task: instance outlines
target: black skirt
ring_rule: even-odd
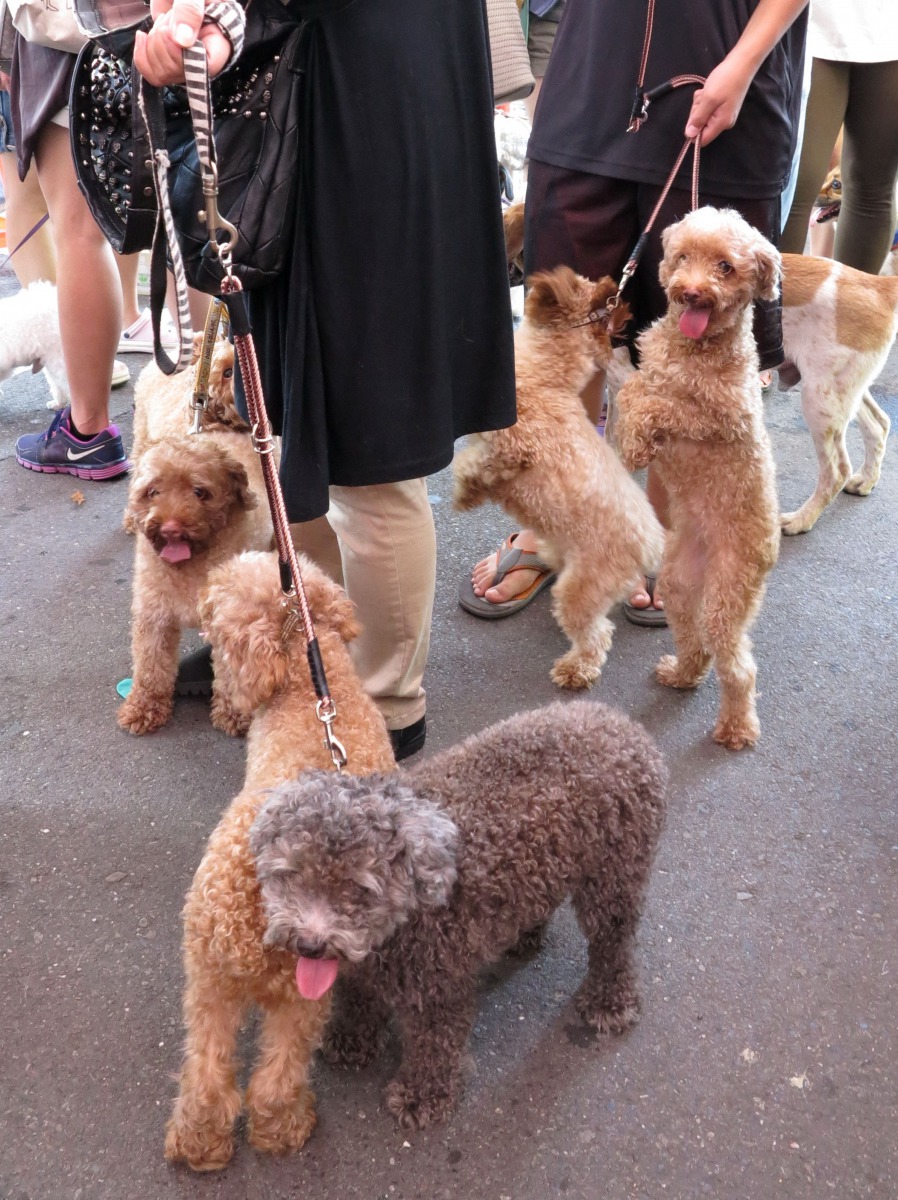
[[[467,433],[505,427],[515,420],[512,330],[502,228],[483,0],[361,0],[315,19],[307,44],[304,136],[291,265],[281,281],[250,294],[250,309],[266,400],[274,429],[283,435],[282,478],[290,520],[309,520],[328,510],[328,485],[362,486],[414,478],[440,470],[452,460],[455,439]]]
[[[16,32],[11,69],[10,101],[17,156],[17,166],[20,179],[24,179],[30,166],[38,136],[46,124],[59,112],[68,106],[71,83],[77,55],[29,42]]]

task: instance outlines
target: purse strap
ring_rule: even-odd
[[[221,293],[228,312],[237,361],[246,397],[254,448],[259,455],[272,519],[279,561],[281,586],[289,613],[281,634],[285,643],[299,625],[303,632],[311,678],[317,699],[316,715],[324,727],[325,742],[336,770],[341,771],[347,764],[347,752],[332,729],[338,711],[327,686],[325,669],[299,567],[274,456],[275,443],[266,408],[243,285],[233,272],[232,255],[239,231],[217,211],[218,183],[212,122],[212,108],[206,56],[201,42],[184,51],[187,97],[198,150],[205,207],[201,215],[209,236],[206,253],[217,258],[223,273]],[[150,137],[160,216],[154,241],[151,269],[151,298],[165,291],[165,247],[160,234],[164,230],[176,281],[181,339],[179,369],[185,352],[192,358],[192,339],[185,339],[181,308],[187,315],[187,290],[182,257],[175,232],[168,192],[168,155],[165,148],[161,92],[142,81],[140,99]],[[161,311],[152,313],[157,362],[164,371],[159,355],[171,364],[159,341]]]

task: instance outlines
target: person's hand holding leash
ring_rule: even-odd
[[[232,51],[231,42],[216,23],[205,20],[205,6],[202,0],[152,0],[151,13],[155,21],[149,33],[137,32],[134,50],[134,62],[141,75],[149,82],[157,86],[184,82],[183,50],[200,40],[206,49],[210,77],[217,75],[228,62]]]

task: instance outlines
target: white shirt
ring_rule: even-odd
[[[831,61],[868,63],[898,60],[898,0],[811,0],[809,17],[807,51],[810,56]]]

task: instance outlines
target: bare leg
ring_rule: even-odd
[[[236,1039],[246,1004],[223,990],[218,979],[210,974],[189,979],[185,999],[185,1020],[187,1031],[184,1061],[180,1078],[180,1090],[167,1130],[164,1153],[169,1160],[186,1162],[196,1171],[214,1170],[225,1166],[233,1154],[233,1126],[241,1110],[241,1097],[235,1079]]]
[[[10,252],[14,250],[48,211],[34,167],[29,171],[24,181],[18,179],[15,151],[0,153],[0,173],[6,198],[6,225],[7,247]],[[50,223],[44,223],[16,253],[10,264],[21,286],[25,287],[39,280],[56,281],[56,257]]]
[[[122,325],[125,330],[138,320],[141,314],[138,298],[137,282],[139,263],[139,253],[125,255],[115,254],[114,258],[120,281],[122,297]]]
[[[51,123],[42,130],[34,153],[39,182],[47,203],[56,242],[58,303],[62,343],[70,389],[72,420],[79,433],[90,437],[104,430],[110,424],[108,407],[113,361],[121,330],[121,289],[112,251],[97,226],[77,186],[67,130]]]
[[[669,501],[666,490],[656,470],[650,465],[647,470],[646,479],[646,494],[660,522],[665,528],[669,527]],[[630,596],[629,603],[634,607],[640,609],[654,608],[660,610],[665,610],[665,603],[662,597],[662,587],[656,584],[653,595],[649,594],[647,588],[639,588]]]
[[[300,1149],[316,1125],[314,1097],[308,1086],[310,1059],[320,1039],[329,1008],[328,1004],[313,1004],[300,998],[291,978],[287,980],[283,1000],[265,1011],[261,1033],[261,1055],[246,1092],[246,1105],[249,1118],[248,1141],[259,1150],[280,1153]]]

